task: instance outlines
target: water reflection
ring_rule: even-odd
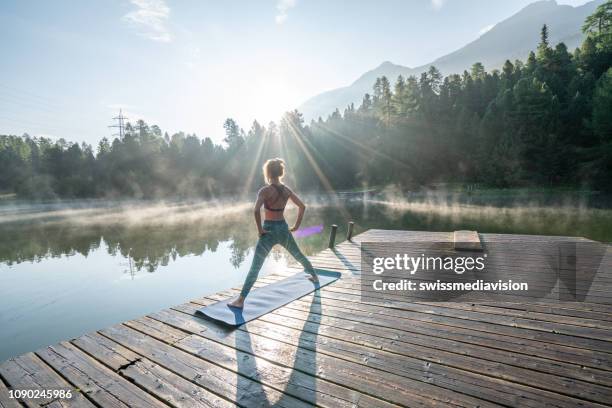
[[[93,208],[61,207],[41,210],[37,207],[22,207],[0,211],[0,263],[11,265],[27,261],[40,262],[44,259],[79,254],[86,257],[92,252],[104,247],[110,256],[121,256],[127,261],[122,265],[131,273],[143,271],[153,272],[179,257],[200,256],[207,252],[216,252],[220,242],[230,242],[231,255],[228,262],[236,269],[244,263],[250,249],[257,239],[249,204],[210,203],[141,204],[114,204],[98,205]],[[412,201],[385,199],[367,200],[346,200],[341,204],[344,209],[322,203],[310,206],[302,226],[305,231],[316,231],[296,235],[306,255],[324,248],[327,242],[326,228],[334,222],[340,225],[339,237],[343,237],[346,214],[356,222],[356,233],[369,228],[379,228],[442,231],[461,229],[475,229],[481,232],[581,236],[601,241],[612,241],[612,211],[578,206],[543,206],[535,204],[508,206],[496,206],[445,200],[433,200],[429,198]],[[287,216],[291,220],[296,214],[289,209]],[[273,256],[280,256],[277,250]]]
[[[236,268],[243,264],[249,250],[258,239],[249,206],[245,204],[222,209],[206,208],[199,204],[195,205],[109,208],[83,214],[83,210],[62,210],[45,213],[31,212],[11,215],[10,222],[0,223],[0,262],[11,265],[28,261],[39,262],[45,259],[78,254],[85,256],[102,248],[111,256],[119,255],[126,259],[125,266],[131,271],[144,271],[152,272],[178,258],[188,256],[200,256],[206,252],[216,252],[220,242],[230,242],[231,254],[229,261]],[[319,234],[309,234],[302,244],[307,253],[311,253],[317,249],[322,238]],[[289,211],[289,218],[294,215]]]

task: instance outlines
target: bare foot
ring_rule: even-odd
[[[318,283],[319,281],[319,280],[316,274],[315,275],[311,275],[307,278],[314,283]]]
[[[241,309],[244,307],[244,298],[241,296],[240,295],[237,299],[232,302],[228,303],[228,306]]]

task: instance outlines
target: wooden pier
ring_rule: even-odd
[[[8,360],[0,365],[0,407],[231,407],[377,407],[418,406],[491,407],[496,406],[539,407],[612,406],[612,252],[609,247],[599,272],[590,287],[587,302],[569,303],[524,302],[520,301],[463,303],[397,302],[387,305],[368,301],[367,293],[360,297],[360,242],[446,240],[452,233],[370,230],[310,258],[316,267],[343,271],[343,277],[336,282],[245,325],[232,330],[194,315],[195,309],[238,293],[234,289],[211,295]],[[480,234],[484,244],[499,239],[513,239],[526,250],[513,256],[525,265],[529,249],[550,241],[554,237]],[[9,390],[71,389],[72,399],[43,398],[19,401],[9,398]],[[265,285],[284,277],[277,275],[260,278],[256,285]]]

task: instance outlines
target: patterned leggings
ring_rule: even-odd
[[[283,246],[304,268],[311,275],[315,274],[312,264],[301,251],[288,228],[288,224],[283,220],[274,221],[266,220],[263,224],[263,229],[269,232],[260,237],[256,246],[255,252],[251,267],[247,275],[241,292],[241,296],[246,297],[250,291],[258,276],[260,270],[267,256],[274,245],[279,244]]]

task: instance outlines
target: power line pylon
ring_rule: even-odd
[[[122,111],[120,108],[120,112],[117,117],[111,118],[116,121],[117,121],[117,124],[114,124],[107,127],[112,128],[118,128],[120,132],[116,133],[115,133],[111,136],[119,136],[120,139],[123,140],[125,135],[125,122],[128,118],[124,116],[123,117]]]

